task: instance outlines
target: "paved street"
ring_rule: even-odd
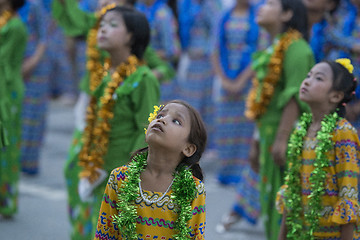
[[[69,239],[69,225],[67,217],[66,202],[65,181],[63,175],[63,167],[71,141],[74,120],[71,108],[60,105],[59,103],[53,102],[50,106],[50,112],[48,120],[48,129],[42,154],[41,161],[41,172],[39,176],[35,177],[21,176],[19,203],[19,212],[13,220],[5,220],[0,217],[0,239],[23,240],[65,240]],[[255,226],[242,222],[235,225],[232,231],[221,235],[217,234],[214,227],[221,218],[223,214],[227,212],[234,200],[234,189],[217,185],[214,178],[214,172],[219,163],[213,159],[203,159],[202,166],[206,174],[205,183],[207,194],[207,215],[206,240],[228,239],[232,240],[239,239],[264,240],[263,233],[263,228],[261,224]]]

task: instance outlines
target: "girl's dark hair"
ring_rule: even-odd
[[[136,4],[137,0],[126,0],[126,3],[132,6],[134,6]]]
[[[283,11],[287,11],[289,10],[293,12],[293,16],[292,17],[289,21],[285,23],[285,27],[284,31],[286,31],[290,29],[298,30],[302,35],[305,40],[308,40],[309,37],[308,32],[308,20],[307,9],[303,3],[302,0],[281,0],[281,3]]]
[[[344,105],[345,105],[349,102],[355,98],[355,90],[357,86],[357,82],[353,74],[350,73],[344,66],[339,63],[332,61],[323,61],[329,65],[333,73],[333,83],[332,90],[344,92],[344,97],[337,107],[337,111],[340,117],[344,117],[346,114],[346,109]]]
[[[150,39],[150,28],[149,24],[145,15],[138,11],[133,8],[128,7],[124,6],[118,6],[114,8],[107,11],[116,11],[121,14],[128,32],[131,33],[131,38],[130,43],[131,53],[135,55],[137,58],[142,59],[145,51],[149,43]]]
[[[331,11],[330,9],[330,14],[333,15],[336,11],[338,8],[340,4],[340,0],[332,0],[334,3],[335,4],[333,9]]]
[[[204,178],[202,170],[199,164],[200,159],[206,147],[207,139],[207,134],[206,130],[205,125],[200,115],[197,110],[193,108],[190,104],[182,100],[173,100],[166,103],[165,106],[171,103],[174,103],[182,105],[187,108],[190,116],[191,124],[190,133],[188,139],[188,141],[196,146],[196,152],[190,157],[186,157],[181,161],[177,167],[179,169],[184,166],[189,167],[193,175],[202,181]],[[148,147],[137,150],[137,151],[132,154],[131,159],[133,159],[137,154],[146,152],[148,151]]]
[[[19,9],[25,4],[25,0],[10,0],[10,4],[12,9],[14,10],[12,11],[17,11]]]

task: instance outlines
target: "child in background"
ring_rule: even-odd
[[[345,112],[345,105],[354,98],[357,83],[352,73],[353,69],[349,59],[339,59],[335,61],[325,61],[315,65],[301,84],[299,98],[310,106],[311,113],[304,113],[290,139],[288,147],[288,154],[289,168],[284,185],[279,193],[280,198],[279,207],[283,214],[282,224],[279,239],[337,239],[346,240],[359,239],[360,235],[357,230],[359,219],[358,181],[359,171],[360,144],[356,129],[344,118]]]
[[[4,126],[9,141],[9,145],[0,151],[0,215],[8,218],[13,216],[17,211],[18,184],[20,173],[20,160],[21,124],[21,116],[24,93],[24,85],[21,71],[27,40],[27,34],[26,27],[16,13],[24,4],[25,0],[5,0],[0,2],[0,121]],[[3,132],[2,138],[5,137]]]
[[[47,34],[46,21],[44,21],[45,14],[42,2],[30,0],[26,2],[24,6],[20,9],[19,13],[27,27],[29,35],[22,72],[25,83],[25,95],[23,104],[22,123],[21,163],[22,171],[29,175],[37,175],[39,171],[39,164],[40,152],[42,145],[45,132],[47,107],[49,99],[49,67],[47,59],[45,58],[46,54]]]
[[[253,132],[254,125],[244,116],[246,96],[251,85],[250,79],[251,75],[247,68],[250,63],[252,54],[257,50],[259,35],[259,26],[255,23],[256,7],[249,1],[237,0],[235,6],[225,12],[220,21],[219,26],[219,32],[215,51],[213,55],[213,67],[217,76],[215,81],[220,81],[221,86],[218,93],[215,93],[215,110],[214,114],[215,120],[215,144],[218,155],[221,161],[221,168],[217,174],[217,179],[220,184],[227,185],[235,184],[239,182],[243,175],[243,171],[248,162],[248,153],[249,145]]]
[[[81,150],[77,155],[81,168],[79,184],[79,195],[82,201],[89,201],[93,214],[87,217],[93,219],[92,232],[95,227],[106,182],[104,180],[117,165],[127,163],[131,153],[137,149],[145,146],[145,138],[142,130],[146,123],[145,114],[150,111],[159,101],[159,84],[149,68],[141,61],[150,39],[150,28],[145,16],[141,13],[132,8],[124,7],[116,7],[108,10],[101,19],[97,36],[97,41],[99,48],[108,52],[110,57],[106,59],[103,67],[99,69],[101,73],[98,80],[99,84],[91,97],[87,115],[87,123],[83,135],[83,144]]]
[[[155,112],[148,117],[150,123],[146,132],[146,140],[148,147],[137,151],[129,164],[113,170],[109,179],[100,211],[95,239],[177,239],[190,239],[197,240],[204,239],[205,221],[205,201],[206,195],[204,186],[202,182],[203,176],[199,162],[206,145],[207,136],[204,124],[198,112],[185,102],[178,100],[172,100],[157,111],[157,106]]]
[[[252,149],[259,149],[259,157],[250,157],[251,160],[261,160],[252,162],[255,170],[259,168],[260,180],[260,195],[261,211],[265,218],[265,225],[267,240],[277,240],[281,217],[277,212],[275,208],[276,193],[283,182],[286,159],[286,151],[288,139],[300,113],[306,110],[306,104],[299,101],[298,96],[298,90],[301,82],[314,64],[314,57],[309,45],[306,41],[308,34],[307,18],[306,9],[301,0],[267,0],[259,9],[256,20],[258,24],[268,32],[273,42],[271,46],[264,51],[256,52],[253,58],[252,68],[256,72],[256,76],[253,80],[253,86],[248,96],[246,114],[248,118],[255,120],[259,133],[259,140],[253,142]]]

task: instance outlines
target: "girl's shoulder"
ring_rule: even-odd
[[[346,133],[346,132],[350,133],[357,134],[357,131],[353,125],[345,118],[340,118],[342,119],[338,120],[337,125],[334,131],[336,135],[336,133],[342,133],[342,132]]]
[[[333,137],[333,141],[338,142],[342,142],[345,138],[346,140],[346,142],[352,142],[356,143],[356,145],[360,146],[359,139],[356,128],[352,126],[352,125],[347,119],[343,118],[339,119],[341,120],[338,120],[337,124],[334,130]]]
[[[287,54],[289,53],[293,53],[297,55],[304,55],[313,54],[312,50],[309,44],[305,39],[301,38],[299,39],[293,40],[291,44],[289,46],[287,50]]]
[[[113,169],[110,175],[110,178],[114,181],[122,181],[126,179],[127,177],[128,169],[128,165],[123,165],[123,166]]]

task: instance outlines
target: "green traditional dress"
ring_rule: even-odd
[[[27,32],[24,23],[16,16],[10,19],[0,30],[0,122],[7,131],[7,137],[9,141],[9,146],[0,149],[0,214],[10,216],[17,212],[17,203],[20,160],[19,160],[21,133],[21,109],[24,92],[24,85],[21,73],[21,68],[23,61],[24,54],[27,41]],[[1,129],[1,139],[5,139],[5,133]]]
[[[82,239],[87,240],[92,238],[95,230],[92,225],[90,215],[97,215],[98,208],[94,213],[94,209],[91,204],[81,201],[78,194],[79,173],[81,169],[77,162],[79,162],[78,155],[82,147],[82,135],[83,129],[76,128],[73,137],[73,142],[70,148],[68,157],[64,169],[68,193],[68,205],[70,220],[72,226],[71,235],[71,239],[81,240]],[[82,11],[78,6],[77,1],[71,0],[65,0],[65,4],[61,4],[59,0],[54,0],[52,5],[53,15],[59,24],[64,30],[65,34],[69,36],[88,36],[90,30],[96,26],[98,20],[95,14]],[[174,69],[167,63],[161,60],[157,55],[154,50],[148,47],[144,54],[144,59],[149,67],[154,70],[155,69],[163,76],[162,81],[166,81],[172,79],[175,74]],[[90,91],[89,82],[90,73],[87,70],[80,84],[80,88],[82,92],[90,95],[94,94]],[[105,58],[108,54],[104,51],[99,50],[100,56],[99,60],[103,63]],[[147,116],[153,109],[144,115]],[[118,163],[114,168],[119,166]]]
[[[298,94],[301,83],[303,81],[314,64],[314,59],[312,51],[305,40],[301,39],[292,41],[284,55],[281,76],[275,88],[274,93],[265,113],[256,121],[260,134],[260,194],[262,215],[265,216],[265,223],[267,239],[272,240],[278,239],[278,232],[280,227],[281,217],[275,208],[275,204],[276,194],[283,182],[284,178],[284,169],[275,164],[270,152],[271,148],[276,136],[284,108],[292,97],[294,96],[300,107],[301,111],[307,110],[307,106],[299,100]],[[273,45],[264,51],[258,52],[254,55],[254,59],[252,67],[256,71],[256,75],[260,82],[264,79],[268,71],[268,64],[278,42],[276,39]]]

